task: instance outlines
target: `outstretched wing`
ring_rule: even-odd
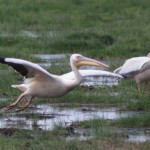
[[[36,64],[25,60],[13,58],[4,58],[0,57],[0,63],[9,65],[10,66],[22,76],[24,76],[26,78],[31,78],[36,76],[37,75],[47,76],[51,77],[54,75],[52,75],[47,71],[40,66]]]

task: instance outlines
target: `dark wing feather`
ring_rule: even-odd
[[[28,71],[23,65],[11,63],[6,63],[14,69],[14,70],[18,72],[23,76],[27,77]]]
[[[20,59],[10,58],[1,58],[0,56],[0,63],[9,65],[10,66],[19,73],[23,76],[27,78],[29,78],[33,77],[38,74],[43,74],[41,75],[52,77],[52,75],[44,69],[38,65],[34,63]]]

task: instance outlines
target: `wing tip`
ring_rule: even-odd
[[[5,63],[5,58],[1,57],[0,58],[0,63]]]

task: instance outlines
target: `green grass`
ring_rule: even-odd
[[[80,123],[80,127],[87,128],[89,128],[94,130],[97,132],[93,132],[97,135],[102,136],[102,132],[103,130],[105,134],[110,134],[110,132],[113,136],[115,132],[116,133],[117,133],[115,129],[114,131],[114,128],[133,128],[131,129],[136,128],[149,128],[150,124],[150,115],[149,110],[148,112],[130,115],[127,117],[120,118],[116,120],[111,121],[103,119],[97,119],[85,121]]]
[[[5,54],[1,53],[3,55],[9,57],[16,57],[29,58],[28,54],[35,53],[82,53],[82,54],[95,57],[96,56],[107,58],[116,57],[120,57],[124,58],[129,57],[143,55],[147,54],[149,51],[150,36],[149,31],[149,2],[146,0],[143,1],[139,0],[129,0],[122,2],[115,0],[113,1],[109,0],[103,1],[105,0],[87,0],[55,1],[55,2],[51,0],[47,1],[38,0],[40,1],[31,0],[33,1],[26,0],[22,1],[16,0],[12,1],[10,0],[6,1],[2,0],[0,4],[1,15],[0,16],[1,23],[0,24],[0,33],[6,36],[0,36],[0,49],[5,50]],[[28,31],[36,33],[39,37],[34,38],[23,35],[23,31]]]
[[[124,106],[125,107],[121,109],[136,111],[149,111],[150,110],[150,106],[149,95],[148,97],[142,98],[140,99],[142,100],[136,101],[132,101],[129,103],[128,103]]]
[[[131,128],[149,128],[150,124],[150,113],[148,112],[143,113],[145,114],[139,114],[134,116],[130,116],[125,118],[121,118],[116,121],[112,123],[112,125],[117,127],[121,127],[124,128],[122,127]]]
[[[125,149],[134,149],[138,150],[142,149],[149,149],[150,145],[149,146],[149,142],[141,143],[129,143],[127,144],[118,137],[116,136],[110,136],[110,135],[104,138],[94,138],[89,141],[90,140],[84,141],[75,140],[71,141],[66,141],[64,138],[65,135],[60,131],[63,129],[59,129],[59,132],[57,129],[57,133],[53,131],[46,131],[36,130],[32,131],[24,130],[19,130],[15,131],[12,135],[8,136],[4,135],[1,135],[0,139],[1,149],[10,150],[17,150],[21,149],[26,150],[26,149],[31,150],[37,149],[38,150],[47,150],[51,149],[56,150],[80,150],[78,149],[87,150],[95,150],[115,148],[120,149],[124,148]]]

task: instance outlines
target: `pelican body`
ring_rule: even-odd
[[[16,85],[12,85],[12,87],[17,88],[22,91],[22,93],[15,102],[10,105],[3,108],[1,112],[4,112],[9,110],[15,107],[21,99],[27,96],[30,98],[26,102],[19,106],[19,109],[16,111],[21,111],[29,106],[31,102],[34,97],[38,97],[42,98],[49,97],[51,98],[63,96],[64,95],[75,88],[76,87],[83,81],[83,78],[81,74],[78,70],[79,67],[85,65],[90,65],[100,67],[104,67],[108,68],[109,66],[93,59],[88,58],[83,56],[79,54],[73,54],[70,59],[70,64],[73,72],[75,76],[74,80],[70,79],[69,78],[56,75],[54,75],[50,73],[37,64],[25,60],[13,58],[0,58],[0,63],[9,65],[10,66],[15,70],[21,74],[25,79],[23,83],[24,84]]]
[[[146,85],[146,92],[148,89],[148,82],[150,79],[150,59],[149,54],[145,57],[134,57],[125,61],[125,63],[120,67],[115,70],[114,73],[118,73],[118,74],[123,76],[124,78],[131,79],[135,79],[136,82],[138,86],[138,90],[140,94],[141,92],[141,84],[143,81]]]

